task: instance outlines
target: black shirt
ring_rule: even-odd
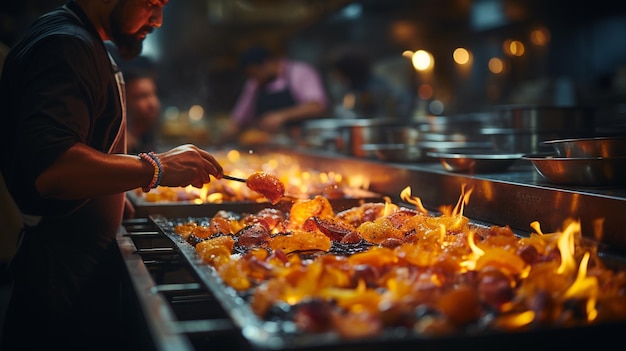
[[[8,187],[18,206],[24,213],[33,215],[64,214],[78,204],[43,199],[34,189],[34,180],[60,155],[76,143],[84,143],[102,152],[108,152],[122,122],[120,103],[113,69],[107,52],[95,29],[78,6],[69,2],[74,14],[61,8],[37,20],[23,39],[14,46],[5,60],[0,87],[1,128],[0,135],[1,150],[0,167]]]
[[[38,19],[20,42],[13,47],[5,61],[0,82],[0,146],[0,169],[10,192],[22,213],[41,220],[35,225],[27,225],[19,246],[10,266],[13,279],[12,297],[6,312],[3,346],[7,349],[41,347],[75,349],[114,345],[119,335],[119,270],[115,237],[121,224],[124,202],[124,193],[77,201],[52,200],[41,197],[34,186],[35,179],[63,153],[78,142],[105,153],[126,153],[125,122],[115,70],[103,43],[89,19],[77,4],[71,1]],[[33,321],[39,333],[33,336]]]

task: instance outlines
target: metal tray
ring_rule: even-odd
[[[154,214],[158,214],[170,217],[180,217],[189,216],[193,217],[212,216],[217,212],[221,210],[236,212],[247,211],[252,211],[256,212],[264,208],[270,207],[284,210],[288,210],[291,206],[293,201],[287,197],[273,205],[268,202],[239,202],[203,203],[199,204],[187,201],[173,202],[175,201],[161,202],[149,202],[138,196],[134,192],[130,191],[125,194],[135,208],[135,218],[147,217]],[[363,201],[383,200],[383,195],[365,190],[361,189],[351,189],[347,192],[345,197],[329,199],[335,210],[342,210],[359,204]]]
[[[393,328],[371,337],[346,340],[332,333],[314,334],[298,333],[290,321],[263,321],[251,310],[246,295],[240,293],[223,283],[213,267],[203,262],[192,245],[174,232],[174,226],[191,220],[208,223],[210,217],[194,218],[190,217],[178,218],[168,218],[159,215],[149,216],[162,233],[169,238],[201,282],[214,296],[254,350],[379,350],[384,347],[408,347],[421,350],[443,350],[455,348],[479,347],[483,350],[522,350],[526,351],[530,348],[551,349],[555,347],[579,347],[583,345],[594,345],[598,341],[621,340],[620,332],[626,328],[626,321],[571,327],[548,327],[517,332],[487,331],[460,333],[444,333],[437,335],[424,335],[405,328]],[[617,257],[615,262],[624,262],[621,257]]]

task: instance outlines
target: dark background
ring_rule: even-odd
[[[423,49],[431,52],[437,62],[430,82],[434,88],[433,98],[445,103],[444,115],[488,111],[498,104],[572,104],[596,107],[599,126],[626,126],[626,2],[609,0],[250,0],[171,0],[164,10],[164,26],[151,35],[146,43],[144,54],[155,66],[164,111],[173,107],[183,112],[195,104],[204,107],[206,130],[194,140],[193,126],[185,125],[174,133],[186,141],[209,144],[213,122],[225,119],[239,92],[243,78],[237,67],[237,57],[249,44],[262,43],[277,51],[314,64],[328,78],[328,61],[338,49],[355,46],[365,49],[374,60],[376,70],[413,93],[421,82],[407,59],[401,56],[403,51]],[[34,19],[46,11],[63,4],[64,0],[0,0],[0,43],[10,48]],[[469,48],[473,54],[473,64],[467,76],[458,75],[450,54],[458,46]],[[503,49],[503,41],[513,39],[523,42],[527,50],[523,57],[507,56]],[[529,38],[530,32],[539,26],[547,28],[550,41],[544,46],[531,45]],[[500,57],[505,63],[506,70],[498,75],[488,72],[487,63],[491,57]],[[0,300],[5,301],[8,289],[4,275],[0,275]],[[6,305],[1,302],[0,317]],[[563,99],[562,92],[573,92]],[[329,91],[333,88],[327,79]]]
[[[164,110],[171,105],[182,111],[193,105],[203,106],[208,122],[227,116],[238,94],[243,78],[237,67],[238,54],[252,43],[264,43],[279,52],[310,62],[321,70],[330,91],[333,85],[328,78],[328,61],[337,50],[349,46],[357,46],[367,51],[374,60],[376,70],[413,93],[421,82],[407,58],[402,57],[402,51],[423,49],[432,52],[436,62],[430,82],[434,88],[433,98],[444,103],[444,114],[488,111],[496,105],[516,103],[593,105],[598,108],[599,124],[623,124],[626,98],[626,3],[606,0],[362,0],[172,0],[165,8],[163,27],[150,35],[143,54],[155,63]],[[0,40],[10,47],[36,15],[65,2],[56,0],[2,0],[0,7]],[[452,51],[461,45],[473,52],[472,69],[466,76],[460,77],[452,60]],[[526,53],[521,57],[505,55],[502,44],[507,38],[524,42]],[[530,31],[539,26],[547,28],[550,41],[544,46],[533,45],[529,39]],[[487,63],[491,57],[500,57],[505,63],[505,71],[498,75],[488,72]],[[559,98],[562,91],[574,93],[565,100]]]

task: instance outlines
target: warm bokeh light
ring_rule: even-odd
[[[421,99],[426,100],[430,99],[433,95],[433,89],[431,85],[426,83],[422,83],[418,88],[418,95]]]
[[[504,65],[503,61],[499,58],[495,57],[489,60],[488,65],[489,70],[493,73],[496,74],[502,73],[504,69]]]
[[[514,56],[522,56],[525,52],[525,46],[522,42],[517,40],[508,39],[503,42],[503,50],[507,55]]]
[[[201,121],[204,116],[204,110],[202,106],[198,105],[193,105],[189,110],[188,112],[190,120],[195,121]]]
[[[417,33],[417,30],[414,24],[408,21],[399,20],[392,23],[390,27],[390,31],[391,37],[395,42],[404,43],[409,43],[412,39],[416,37]]]
[[[344,95],[342,104],[345,109],[352,110],[355,106],[356,102],[356,98],[354,94],[350,93],[346,93],[348,94]]]
[[[470,62],[471,56],[470,52],[467,49],[459,47],[459,48],[455,49],[453,53],[453,58],[456,63],[462,65],[468,64]]]
[[[424,50],[417,50],[412,57],[412,62],[415,69],[419,71],[426,71],[432,69],[434,65],[434,59],[431,53]]]
[[[524,44],[520,41],[516,40],[513,40],[510,44],[510,51],[513,56],[523,56],[525,52],[525,48]]]
[[[235,149],[228,151],[226,156],[228,161],[231,163],[237,163],[241,159],[241,155],[239,151]]]
[[[511,55],[511,43],[514,41],[511,39],[505,39],[502,44],[502,48],[503,52],[507,55]]]
[[[412,55],[413,57],[414,52],[410,50],[405,50],[402,54],[402,56],[407,58],[412,59]]]
[[[542,46],[547,44],[550,40],[550,33],[548,29],[544,27],[539,27],[531,31],[530,35],[530,39],[533,44]]]

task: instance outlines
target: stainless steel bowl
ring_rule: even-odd
[[[551,148],[542,144],[542,141],[560,138],[562,134],[555,132],[537,131],[506,128],[483,128],[480,133],[484,137],[493,142],[496,148],[504,152],[533,154],[540,153],[549,153]]]
[[[605,186],[622,185],[626,184],[626,157],[580,157],[576,158],[562,157],[554,155],[530,154],[522,156],[522,158],[531,162],[539,174],[551,183],[567,185],[594,186]]]
[[[427,150],[416,145],[404,144],[388,144],[363,144],[362,147],[363,151],[367,153],[372,154],[378,159],[382,161],[403,163],[410,162],[424,161],[427,160],[426,152]]]
[[[460,150],[438,151],[431,151],[426,154],[431,157],[438,158],[441,162],[443,166],[447,171],[456,172],[481,173],[491,173],[504,172],[513,165],[516,161],[522,159],[523,153],[510,153],[487,150],[458,149]]]
[[[428,152],[441,150],[458,149],[465,149],[470,148],[478,150],[488,150],[492,147],[492,143],[484,142],[443,141],[423,141],[416,144],[401,144],[397,143],[393,144],[384,143],[380,144],[372,143],[362,145],[363,152],[370,153],[382,161],[397,162],[435,161],[438,159],[428,155]]]
[[[612,137],[603,137],[575,138],[551,140],[542,142],[543,145],[554,147],[554,150],[558,156],[567,157],[626,157],[626,137],[621,137],[616,136]]]

